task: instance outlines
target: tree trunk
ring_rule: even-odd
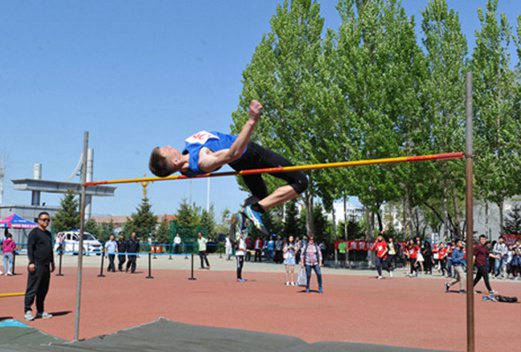
[[[503,200],[497,203],[499,210],[499,219],[500,235],[503,235],[504,233],[504,202]]]
[[[308,234],[315,234],[314,218],[313,213],[313,197],[311,193],[312,192],[306,191],[305,194],[306,219],[306,229]]]

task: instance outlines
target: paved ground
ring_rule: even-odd
[[[401,271],[393,279],[375,280],[373,271],[324,270],[325,294],[304,294],[301,288],[284,286],[283,266],[270,264],[245,263],[245,277],[250,280],[242,284],[235,282],[234,273],[235,262],[222,259],[215,255],[210,257],[211,271],[195,269],[196,281],[188,281],[190,262],[182,256],[169,260],[165,256],[152,261],[154,279],[146,279],[145,256],[138,260],[139,274],[109,273],[103,278],[98,278],[100,256],[85,257],[85,264],[80,337],[90,338],[154,321],[161,317],[177,322],[209,327],[231,328],[297,337],[308,343],[334,341],[444,350],[463,350],[465,346],[465,295],[444,292],[442,279],[438,276],[414,279],[404,278]],[[475,295],[477,351],[513,351],[521,345],[521,305],[481,301],[481,296]],[[46,307],[57,316],[47,321],[38,320],[29,324],[46,333],[68,340],[72,339],[76,288],[75,268],[77,257],[64,256],[64,277],[53,276]],[[26,276],[22,271],[25,266],[25,258],[19,257],[17,261],[20,275],[13,277],[0,277],[0,292],[24,291]],[[22,297],[0,299],[0,316],[23,320]],[[502,294],[521,297],[521,282],[494,281],[493,286]]]

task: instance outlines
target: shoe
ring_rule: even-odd
[[[52,314],[45,312],[41,313],[37,313],[37,316],[35,317],[43,319],[48,319],[52,318]]]
[[[295,282],[291,282],[290,285],[292,286],[296,286],[296,283]]]
[[[12,276],[13,275],[12,272],[7,272],[6,275],[8,276]]]
[[[450,283],[445,283],[445,292],[449,292],[450,285],[448,284]]]
[[[467,292],[464,290],[459,290],[458,293],[460,294],[464,294]]]
[[[322,294],[323,293],[323,289],[321,288],[319,288],[318,291],[319,294]]]
[[[243,279],[237,279],[237,282],[242,283],[246,281]]]
[[[286,282],[285,284],[286,286],[290,286],[290,282]]]
[[[393,275],[393,271],[390,271],[389,274],[389,275],[392,279]]]
[[[306,288],[305,292],[308,293],[310,293],[310,289],[308,288]]]
[[[378,276],[377,279],[379,280],[384,278],[382,276]]]
[[[32,321],[36,318],[32,315],[32,311],[26,311],[24,317],[26,321]]]
[[[253,224],[255,227],[263,233],[267,235],[268,233],[266,228],[263,223],[262,218],[262,214],[252,209],[251,205],[249,205],[244,208],[243,213]]]

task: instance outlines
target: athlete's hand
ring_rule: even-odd
[[[32,273],[36,271],[36,267],[35,264],[32,263],[28,265],[28,272],[31,272]]]
[[[256,123],[260,117],[261,109],[262,111],[263,107],[262,105],[259,101],[255,100],[252,100],[250,103],[249,110],[250,118],[252,118]]]

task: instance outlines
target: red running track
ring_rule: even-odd
[[[333,275],[325,275],[324,294],[304,294],[301,288],[283,286],[283,273],[248,273],[246,264],[247,283],[236,283],[233,272],[211,271],[196,271],[197,281],[187,281],[188,272],[176,270],[155,270],[153,279],[144,279],[145,274],[110,273],[104,278],[98,278],[96,268],[84,268],[80,338],[87,338],[110,333],[165,317],[174,321],[209,326],[233,328],[297,336],[308,342],[327,341],[346,341],[443,350],[465,350],[466,344],[465,295],[444,292],[442,280],[397,278],[377,280],[372,277]],[[485,302],[476,294],[475,310],[477,351],[516,351],[521,344],[521,304]],[[71,312],[46,320],[37,320],[29,324],[44,332],[69,340],[73,338],[76,277],[74,268],[65,268],[63,277],[52,276],[50,292],[46,302],[46,310],[50,312]],[[11,316],[23,322],[23,297],[0,298],[0,317]],[[26,278],[24,274],[13,277],[0,277],[0,293],[24,291]],[[492,286],[502,294],[521,297],[521,284],[517,282],[494,282]]]

